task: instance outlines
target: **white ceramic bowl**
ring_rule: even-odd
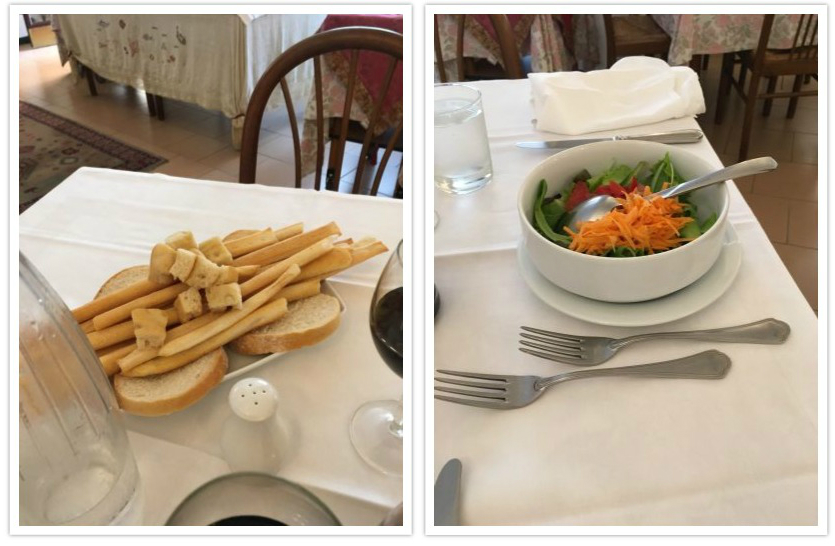
[[[722,183],[690,193],[689,200],[697,206],[700,223],[715,212],[718,218],[715,224],[698,239],[672,250],[648,256],[621,258],[593,256],[569,250],[549,241],[535,230],[532,223],[533,206],[539,181],[544,179],[548,185],[547,197],[568,186],[575,175],[585,169],[594,175],[608,168],[614,161],[634,165],[643,160],[652,165],[669,152],[674,166],[686,180],[711,172],[717,168],[693,153],[665,144],[637,141],[614,141],[590,144],[568,149],[552,156],[542,162],[527,175],[519,192],[517,205],[522,227],[522,245],[538,271],[554,284],[573,293],[593,299],[610,302],[638,302],[662,297],[685,287],[697,280],[711,268],[721,252],[728,213],[729,198],[726,184]]]

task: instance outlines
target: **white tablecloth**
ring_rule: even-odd
[[[309,229],[335,219],[347,237],[376,236],[393,250],[402,236],[402,203],[397,200],[302,190],[199,181],[160,175],[82,168],[20,216],[20,247],[71,308],[87,302],[108,277],[124,267],[145,263],[153,244],[176,230],[191,229],[198,240],[244,228],[278,227],[303,220]],[[351,447],[348,429],[353,412],[366,401],[399,398],[403,382],[385,366],[375,349],[367,325],[368,307],[376,280],[387,259],[384,254],[333,278],[333,286],[345,301],[347,309],[339,329],[323,343],[282,356],[250,374],[268,379],[280,393],[279,412],[294,434],[282,454],[286,462],[279,475],[299,484],[389,508],[402,501],[402,479],[384,476],[366,465]],[[198,484],[209,480],[222,470],[219,438],[224,422],[231,414],[225,399],[234,381],[223,383],[195,405],[179,413],[159,418],[126,417],[132,445],[145,483],[146,524],[164,523],[173,498],[179,502]],[[191,468],[179,445],[200,451],[203,458],[213,463]],[[159,472],[172,478],[162,482]],[[367,521],[346,521],[342,523],[374,523]]]
[[[435,234],[435,278],[443,303],[435,324],[435,367],[491,373],[550,375],[576,369],[517,352],[519,327],[525,325],[578,334],[620,337],[664,329],[702,329],[775,317],[790,323],[792,334],[783,346],[654,342],[627,348],[603,366],[620,366],[672,359],[716,347],[730,356],[734,366],[722,381],[664,380],[618,378],[586,380],[555,387],[533,405],[509,412],[482,409],[434,401],[435,475],[452,456],[463,460],[462,524],[477,525],[816,525],[818,513],[817,444],[817,319],[736,188],[731,186],[731,223],[741,240],[743,255],[740,271],[727,293],[707,309],[669,325],[634,329],[596,326],[564,315],[538,300],[523,282],[516,264],[516,247],[520,234],[515,198],[524,174],[551,152],[515,148],[515,141],[552,139],[560,136],[533,131],[528,81],[475,82],[482,93],[495,177],[486,188],[466,196],[451,196],[435,190],[435,207],[441,219]],[[682,119],[616,132],[620,134],[698,128],[694,119]],[[720,166],[708,141],[685,146]]]

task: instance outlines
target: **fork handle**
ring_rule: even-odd
[[[774,344],[782,344],[790,334],[790,328],[787,323],[771,318],[759,321],[738,326],[696,331],[666,332],[636,335],[613,341],[612,348],[616,350],[636,342],[654,339],[685,339],[737,343]]]
[[[730,358],[722,352],[715,350],[709,350],[693,355],[678,359],[655,363],[614,368],[582,370],[539,379],[535,384],[536,390],[543,390],[553,385],[571,380],[595,377],[620,376],[633,376],[663,378],[720,379],[726,375],[731,365]]]

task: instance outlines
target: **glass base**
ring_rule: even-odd
[[[403,457],[402,423],[397,424],[397,416],[402,416],[402,409],[399,401],[391,400],[369,402],[360,407],[353,416],[350,428],[350,435],[353,446],[364,461],[377,470],[388,475],[397,476],[402,476]]]
[[[491,182],[492,178],[492,171],[488,169],[487,171],[472,174],[465,176],[439,176],[436,174],[434,180],[437,188],[447,193],[458,195],[468,194],[481,189]]]

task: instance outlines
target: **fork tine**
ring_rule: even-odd
[[[532,334],[521,333],[520,338],[536,341],[551,346],[567,349],[572,349],[579,352],[583,348],[582,344],[578,343],[569,342],[541,337],[530,335]]]
[[[501,409],[505,408],[505,402],[489,400],[484,400],[466,399],[435,394],[434,398],[440,400],[464,405],[492,409]]]
[[[459,394],[476,398],[483,398],[505,400],[505,391],[493,392],[483,392],[471,390],[454,388],[437,385],[434,387],[435,391],[439,391],[456,394]]]
[[[545,353],[521,347],[518,349],[522,352],[543,358],[549,360],[562,363],[576,364],[583,365],[584,360],[578,356],[561,356],[550,353]]]
[[[442,377],[434,377],[435,381],[451,384],[474,387],[479,388],[497,390],[504,390],[504,386],[500,384],[495,383],[488,383],[469,381],[465,381],[457,379],[448,378]]]
[[[521,329],[531,333],[535,333],[543,335],[554,338],[561,339],[568,341],[583,342],[581,337],[549,331],[525,326],[521,326]]]
[[[456,376],[474,379],[481,379],[495,381],[507,382],[507,376],[502,375],[488,374],[469,372],[465,372],[449,370],[436,370],[436,373],[441,373]]]
[[[579,351],[569,350],[538,344],[523,340],[520,340],[520,344],[527,347],[531,347],[535,349],[540,349],[550,354],[555,354],[567,357],[568,358],[574,358],[578,359],[583,357]]]

